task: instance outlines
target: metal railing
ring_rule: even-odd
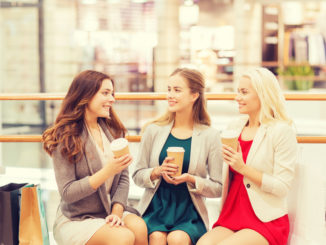
[[[0,93],[0,100],[62,100],[66,94],[62,93],[5,93]],[[150,92],[144,92],[142,93],[116,93],[115,96],[116,100],[144,100],[142,101],[149,100],[166,100],[166,93]],[[309,93],[304,94],[296,93],[289,93],[284,95],[286,100],[311,101],[326,101],[326,93]],[[205,96],[207,100],[234,100],[236,95],[235,93],[206,93]]]
[[[40,101],[49,100],[62,100],[66,94],[60,93],[27,93],[29,94],[21,93],[12,93],[8,94],[2,93],[0,96],[0,100],[42,100]],[[150,100],[166,100],[166,93],[116,93],[115,97],[117,101],[118,100],[137,100],[141,101]],[[289,93],[284,95],[287,100],[310,101],[326,101],[326,94],[320,93],[299,94],[299,93]],[[42,138],[41,135],[0,135],[0,142],[42,142]],[[207,100],[234,100],[236,94],[232,93],[206,93],[205,95]],[[298,143],[326,143],[326,136],[297,136]],[[125,137],[131,142],[139,142],[142,136],[138,135],[130,135]]]

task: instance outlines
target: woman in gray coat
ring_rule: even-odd
[[[221,175],[222,161],[220,137],[218,131],[210,127],[210,118],[206,110],[204,95],[204,80],[202,74],[195,70],[183,68],[174,71],[168,81],[168,112],[160,118],[147,126],[142,137],[139,156],[137,160],[133,179],[137,185],[145,188],[145,192],[139,204],[139,210],[147,224],[150,244],[195,244],[201,235],[205,233],[208,228],[208,216],[205,204],[205,197],[218,197],[221,193]],[[167,156],[167,147],[183,147],[185,151],[181,176],[175,177],[174,175],[178,170],[177,165],[173,163],[174,159]]]
[[[128,212],[127,202],[129,187],[128,167],[132,161],[132,157],[128,154],[119,158],[115,158],[110,147],[110,143],[114,138],[123,137],[126,131],[123,125],[112,108],[114,101],[114,83],[110,77],[102,73],[88,70],[81,73],[74,79],[63,102],[61,109],[53,126],[46,130],[43,135],[44,148],[53,158],[55,175],[61,200],[53,230],[56,242],[60,245],[86,245],[147,244],[147,232],[145,222],[136,215]]]

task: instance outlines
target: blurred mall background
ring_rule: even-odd
[[[207,92],[234,92],[238,75],[251,66],[265,66],[276,74],[285,93],[326,93],[326,1],[236,0],[30,0],[10,1],[0,0],[0,93],[65,93],[75,75],[84,69],[93,69],[107,73],[115,79],[117,92],[166,92],[165,82],[169,74],[178,66],[186,66],[200,69],[206,77]],[[52,232],[53,219],[59,200],[53,175],[51,160],[42,149],[41,143],[17,143],[0,143],[0,183],[27,181],[41,184],[44,189],[49,228]],[[13,100],[0,100],[0,135],[40,134],[55,120],[61,101]],[[315,214],[301,220],[312,222],[308,231],[315,237],[326,236],[325,212],[326,206],[326,144],[301,144],[301,161],[314,167],[303,175],[307,183],[314,182],[309,187],[309,197],[314,203]],[[326,136],[326,101],[287,101],[287,107],[296,124],[298,135]],[[130,135],[138,135],[144,123],[162,112],[165,105],[165,101],[117,101],[116,108]],[[221,130],[238,114],[235,101],[207,101],[214,127]],[[130,204],[136,204],[142,191],[131,182]],[[218,216],[216,202],[210,201],[212,221]],[[136,156],[138,143],[132,143],[132,150]],[[305,207],[313,207],[308,200]]]

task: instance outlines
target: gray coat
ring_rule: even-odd
[[[52,156],[54,165],[54,170],[59,192],[61,197],[61,201],[60,205],[62,213],[71,220],[80,220],[92,217],[97,218],[104,218],[111,213],[111,208],[114,203],[120,203],[126,209],[129,187],[129,176],[128,169],[123,170],[123,171],[115,176],[110,190],[111,202],[108,198],[105,184],[102,184],[96,191],[92,188],[89,182],[89,177],[98,171],[102,168],[102,163],[97,151],[96,147],[92,140],[89,139],[89,135],[87,130],[85,127],[81,135],[81,140],[85,143],[84,152],[80,161],[75,163],[70,163],[60,152],[60,146],[57,147]],[[100,124],[105,134],[111,143],[114,137],[112,136],[104,123],[100,122]]]
[[[186,183],[192,200],[196,209],[204,222],[207,229],[209,224],[208,215],[205,203],[205,197],[219,197],[221,193],[222,165],[223,161],[221,153],[221,143],[219,133],[216,129],[203,125],[195,125],[193,131],[191,149],[190,162],[188,172],[195,176],[196,184],[194,187],[192,184]],[[139,186],[145,188],[145,192],[140,201],[138,210],[142,214],[144,214],[160,184],[162,177],[157,181],[151,181],[150,176],[153,169],[159,165],[159,155],[171,131],[173,123],[163,126],[159,126],[155,124],[150,124],[146,129],[142,137],[140,146],[140,150],[133,175],[134,182]]]

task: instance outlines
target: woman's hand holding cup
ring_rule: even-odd
[[[108,171],[112,171],[115,174],[119,173],[125,169],[131,164],[133,159],[131,155],[129,154],[127,154],[123,156],[118,158],[114,157],[110,159],[108,163],[105,167],[109,168],[108,169]]]
[[[179,168],[178,164],[172,163],[174,160],[174,158],[172,157],[166,157],[161,166],[161,174],[164,180],[168,183],[173,184],[173,176],[178,172]]]
[[[168,183],[171,178],[170,176],[174,175],[176,174],[178,170],[178,166],[175,164],[171,162],[175,161],[173,157],[166,157],[162,164],[162,165],[159,166],[154,168],[153,172],[154,178],[152,179],[157,179],[162,176]]]
[[[133,159],[131,155],[129,153],[129,145],[128,141],[124,138],[120,138],[113,140],[111,143],[111,149],[113,153],[114,157],[110,159],[108,164],[107,165],[110,170],[108,171],[113,171],[115,175],[116,174],[122,171],[126,168],[131,164]]]
[[[159,167],[161,167],[161,171],[162,173],[166,173],[168,176],[172,176],[174,175],[178,172],[178,168],[179,168],[177,164],[171,162],[175,161],[174,160],[174,159],[173,157],[166,157],[161,166]]]

